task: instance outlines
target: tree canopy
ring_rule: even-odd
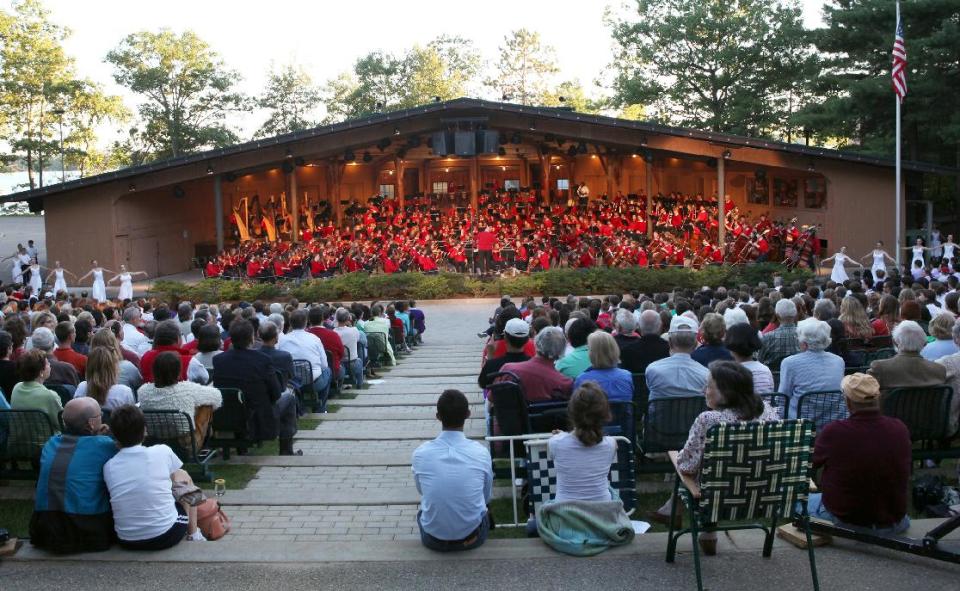
[[[310,77],[303,69],[292,64],[288,64],[270,72],[266,87],[263,92],[257,99],[257,106],[268,111],[268,118],[255,133],[255,137],[264,137],[283,134],[307,129],[316,125],[316,120],[311,117],[321,102],[322,94]]]

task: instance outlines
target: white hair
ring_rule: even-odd
[[[538,355],[547,359],[556,360],[562,356],[566,347],[566,339],[562,330],[558,327],[546,327],[539,332],[535,338],[535,345]]]
[[[617,311],[615,318],[616,325],[620,333],[629,334],[635,331],[637,324],[636,318],[632,312],[624,308],[622,308]]]
[[[926,346],[926,334],[917,322],[906,320],[899,323],[895,328],[893,332],[893,339],[897,349],[900,352],[919,352]]]
[[[823,321],[812,318],[807,318],[797,324],[797,336],[798,342],[806,345],[808,350],[817,351],[822,351],[831,345],[831,329],[829,324]]]
[[[740,307],[732,307],[725,310],[723,317],[725,325],[727,329],[737,324],[749,324],[749,320],[745,312]]]
[[[639,323],[639,329],[641,334],[644,335],[650,334],[657,335],[662,327],[662,321],[659,313],[654,310],[645,310],[640,314]]]
[[[775,312],[778,318],[782,320],[795,320],[798,314],[796,305],[792,300],[784,298],[777,301],[775,308]]]

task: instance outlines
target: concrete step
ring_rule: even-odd
[[[435,420],[436,409],[435,405],[425,406],[362,407],[356,406],[345,407],[334,413],[321,414],[315,413],[306,415],[307,418],[314,418],[326,421],[398,421],[421,420]],[[471,405],[471,415],[478,418],[483,416],[483,408],[481,403]]]
[[[411,474],[411,485],[403,487],[366,489],[358,488],[331,489],[321,488],[307,488],[275,490],[256,489],[230,490],[219,500],[224,507],[243,505],[254,506],[295,506],[299,507],[313,505],[348,506],[418,505],[420,501],[420,496],[412,482]],[[510,498],[510,489],[504,487],[494,487],[493,498]]]
[[[479,373],[479,369],[476,364],[470,364],[470,367],[459,366],[452,363],[447,365],[428,367],[424,367],[420,366],[407,368],[399,368],[383,376],[386,385],[396,378],[427,377],[437,378],[444,377],[469,376],[475,379]]]
[[[230,461],[220,462],[212,466],[215,472],[218,465],[234,465],[238,464],[258,466],[293,467],[332,467],[355,466],[411,466],[411,453],[382,453],[369,455],[351,454],[333,454],[290,456],[240,456],[232,455]]]
[[[439,421],[435,420],[411,420],[399,422],[387,422],[379,425],[371,421],[324,421],[317,429],[298,432],[295,437],[298,441],[311,440],[349,441],[366,440],[427,440],[435,438],[441,430]],[[473,439],[482,439],[486,434],[485,419],[468,419],[464,431],[467,437]]]
[[[431,406],[435,407],[441,390],[387,394],[374,393],[372,389],[354,399],[331,399],[331,403],[339,404],[343,409],[355,407],[394,407],[417,406]],[[472,390],[461,389],[471,404],[481,404],[483,397],[475,383]]]

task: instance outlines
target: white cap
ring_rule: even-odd
[[[530,325],[525,321],[519,318],[513,318],[508,320],[504,329],[504,333],[516,337],[528,337],[530,332]]]
[[[683,315],[678,316],[674,316],[671,320],[668,333],[675,333],[687,331],[696,333],[698,330],[698,324],[695,320]]]

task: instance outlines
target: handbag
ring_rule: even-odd
[[[202,533],[207,540],[216,540],[221,538],[229,532],[231,527],[231,523],[229,517],[224,513],[217,500],[208,498],[197,506],[197,524]]]

